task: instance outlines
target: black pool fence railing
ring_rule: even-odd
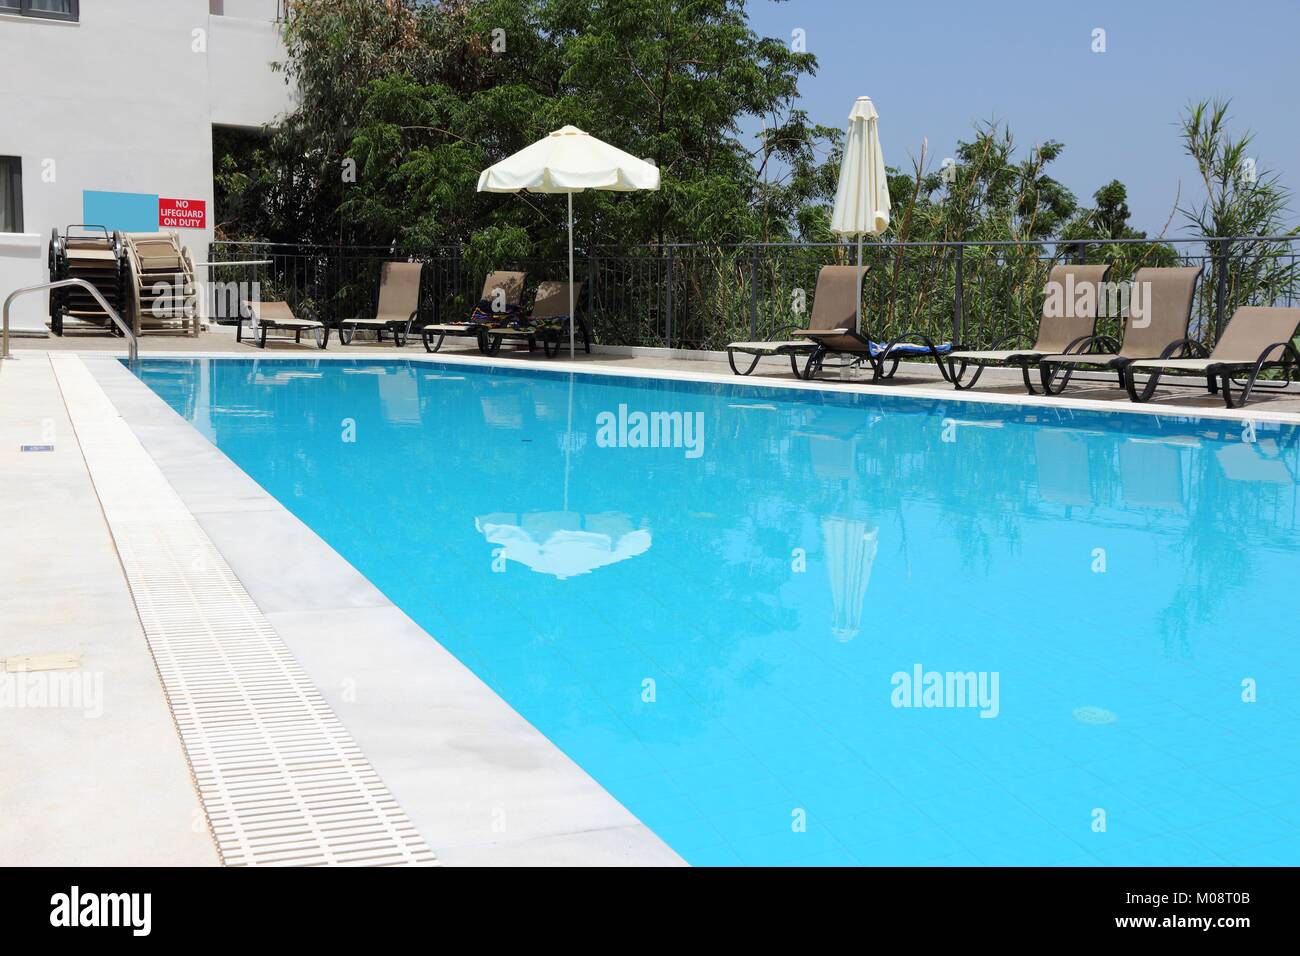
[[[883,341],[905,330],[920,331],[934,339],[980,349],[1017,334],[1032,339],[1042,311],[1048,271],[1061,262],[1111,262],[1110,282],[1123,284],[1141,266],[1200,265],[1203,271],[1193,311],[1191,334],[1210,345],[1217,340],[1234,310],[1241,305],[1292,305],[1300,300],[1300,236],[1154,239],[1004,240],[936,242],[872,242],[864,245],[863,331]],[[730,341],[768,338],[806,322],[821,265],[854,263],[855,246],[844,243],[785,242],[717,245],[674,243],[629,247],[591,246],[577,254],[577,279],[585,283],[583,310],[599,344],[718,350]],[[217,241],[210,245],[211,284],[257,281],[262,299],[282,299],[333,322],[374,313],[382,262],[397,259],[424,262],[421,319],[451,322],[468,316],[479,296],[488,267],[468,262],[460,246],[446,245],[407,250],[378,246],[343,246]],[[556,256],[495,263],[494,268],[527,271],[529,292],[540,282],[567,276],[567,261]],[[220,261],[266,260],[251,278],[247,269],[221,269]],[[1117,334],[1120,317],[1113,308],[1105,310],[1101,331]],[[210,315],[224,319],[221,302],[210,302]]]

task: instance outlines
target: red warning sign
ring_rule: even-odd
[[[181,228],[202,229],[206,227],[206,204],[205,200],[159,198],[159,228]]]

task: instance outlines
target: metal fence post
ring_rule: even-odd
[[[589,256],[588,276],[586,285],[587,299],[587,321],[590,332],[594,340],[595,334],[595,318],[597,254],[595,245],[591,245]],[[575,321],[577,317],[570,317],[570,321]]]
[[[1224,326],[1224,315],[1226,307],[1227,281],[1227,272],[1230,247],[1230,239],[1222,238],[1217,241],[1218,252],[1216,268],[1215,313],[1214,343],[1217,344],[1222,334]]]
[[[751,249],[751,273],[750,277],[751,291],[750,316],[750,339],[757,339],[758,305],[758,248],[755,244]]]
[[[959,244],[956,248],[954,297],[954,308],[952,326],[952,341],[955,347],[962,342],[964,322],[964,293],[963,276],[964,246]]]
[[[667,249],[665,304],[664,347],[671,348],[672,334],[674,269],[673,248],[670,244]]]
[[[332,255],[334,259],[334,267],[332,271],[334,275],[334,287],[330,296],[330,300],[334,314],[334,323],[336,327],[344,317],[344,310],[342,298],[343,292],[343,257],[341,248],[336,247],[332,250],[327,250],[327,255]]]

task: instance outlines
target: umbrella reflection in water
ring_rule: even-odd
[[[850,640],[859,632],[865,597],[878,547],[878,528],[868,525],[865,521],[833,516],[821,520],[827,567],[833,601],[832,634],[841,644]]]
[[[538,512],[526,514],[500,513],[476,517],[476,527],[489,543],[497,546],[493,553],[495,560],[517,562],[538,573],[551,575],[561,580],[645,554],[651,546],[651,534],[648,529],[635,527],[627,516],[613,513],[583,515],[572,512]]]

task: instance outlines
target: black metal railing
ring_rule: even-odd
[[[1125,282],[1142,265],[1200,265],[1203,271],[1194,306],[1191,334],[1207,343],[1216,340],[1236,307],[1245,304],[1294,304],[1300,300],[1300,236],[1211,239],[864,243],[863,332],[884,341],[907,330],[981,348],[1016,334],[1032,338],[1041,314],[1048,271],[1058,262],[1112,262],[1111,282]],[[856,246],[840,243],[767,243],[734,245],[667,244],[625,248],[595,246],[577,253],[577,279],[587,284],[585,310],[599,344],[719,350],[732,340],[765,338],[806,323],[821,265],[854,263]],[[209,278],[215,283],[258,280],[262,299],[283,299],[332,321],[374,313],[381,263],[395,259],[425,262],[420,317],[431,320],[466,318],[479,296],[489,266],[468,261],[458,245],[409,250],[381,247],[312,246],[220,241],[210,247],[209,261],[270,260],[259,269],[214,266]],[[526,270],[530,292],[540,281],[567,277],[567,261],[556,257],[496,263],[494,268]],[[1101,331],[1118,332],[1119,315],[1106,314]],[[219,301],[210,313],[220,319],[225,313]]]

